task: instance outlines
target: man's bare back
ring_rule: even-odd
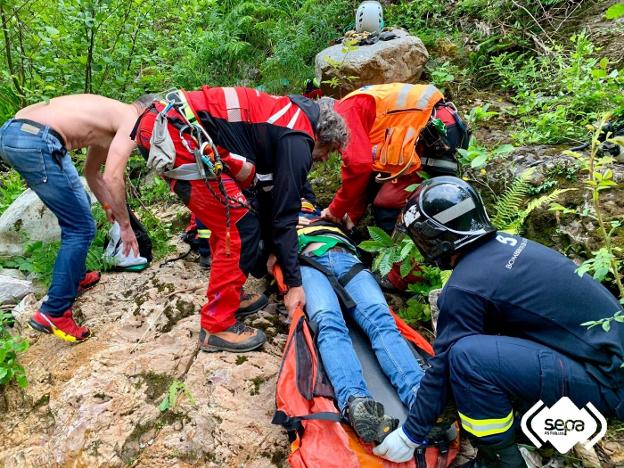
[[[103,96],[86,94],[78,94],[58,97],[46,102],[37,103],[20,110],[15,117],[19,119],[29,119],[50,127],[59,133],[65,141],[66,147],[69,150],[92,146],[108,148],[116,134],[120,131],[125,131],[125,135],[130,142],[129,134],[138,116],[139,111],[135,105],[123,103]]]

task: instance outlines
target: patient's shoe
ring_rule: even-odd
[[[360,439],[365,442],[370,443],[372,442],[381,443],[385,437],[398,427],[398,420],[390,417],[384,414],[384,408],[382,404],[370,398],[360,397],[352,397],[349,400],[346,410],[346,414],[350,424],[353,428]]]

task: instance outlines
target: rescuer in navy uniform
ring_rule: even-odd
[[[581,409],[590,401],[605,417],[612,416],[624,421],[624,323],[613,320],[607,330],[600,326],[588,327],[585,323],[622,314],[622,308],[617,299],[602,285],[586,274],[579,276],[576,264],[556,251],[521,237],[500,232],[491,224],[478,194],[468,183],[455,177],[443,176],[427,180],[414,192],[403,211],[403,225],[428,263],[453,271],[438,300],[440,312],[434,349],[436,354],[421,383],[417,398],[404,425],[392,433],[374,450],[376,454],[397,462],[411,459],[415,448],[427,443],[427,434],[449,398],[454,397],[462,427],[476,438],[479,453],[473,464],[477,466],[525,467],[515,441],[515,432],[519,422],[513,410],[525,411],[541,400],[550,407],[566,395]]]

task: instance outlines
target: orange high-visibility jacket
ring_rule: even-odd
[[[420,158],[416,150],[416,143],[421,132],[428,122],[433,110],[434,105],[445,98],[434,85],[418,85],[399,83],[366,86],[347,95],[343,100],[362,94],[367,94],[374,98],[376,106],[376,118],[369,135],[372,148],[373,162],[373,170],[390,175],[388,177],[378,178],[379,181],[390,180],[417,171],[421,166]]]

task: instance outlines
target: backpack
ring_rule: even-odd
[[[146,229],[136,216],[128,205],[128,213],[131,226],[135,234],[139,248],[139,252],[140,256],[146,259],[148,263],[152,261],[153,257],[152,249],[153,247],[151,239]]]
[[[400,465],[380,458],[372,454],[372,446],[359,440],[349,425],[342,421],[334,402],[334,393],[315,345],[314,334],[304,312],[299,307],[293,315],[277,381],[276,398],[276,410],[272,423],[282,425],[288,433],[290,445],[289,463],[294,468],[314,467],[383,468],[399,467],[412,468],[446,468],[456,459],[459,448],[457,425],[452,426],[454,436],[444,437],[416,450],[414,459]],[[411,328],[391,311],[401,333],[413,346],[414,352],[425,359],[433,355],[433,348],[420,334]]]
[[[465,148],[468,143],[469,135],[453,104],[445,101],[441,92],[433,85],[417,85],[401,83],[366,86],[347,95],[343,101],[357,95],[369,95],[375,100],[376,112],[375,120],[369,136],[372,147],[373,170],[379,173],[376,177],[377,182],[393,181],[400,177],[425,169],[433,175],[450,174],[457,174],[457,163],[455,159],[455,151],[457,147]]]

